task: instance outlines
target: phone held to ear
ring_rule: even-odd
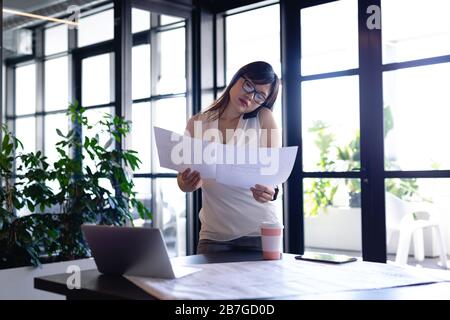
[[[332,254],[316,252],[306,252],[302,255],[296,256],[295,259],[300,260],[329,263],[336,264],[348,263],[349,262],[357,261],[357,258],[345,255],[336,254]]]

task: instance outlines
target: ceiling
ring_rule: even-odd
[[[63,2],[65,0],[19,0],[21,1],[13,0],[3,0],[3,5],[5,8],[18,10],[28,12],[34,11],[51,5],[59,2]]]
[[[76,5],[82,8],[102,2],[106,0],[19,0],[3,0],[4,8],[16,10],[45,16],[54,17],[66,13],[67,8],[72,5]],[[258,2],[269,2],[274,0],[196,0],[151,0],[161,4],[173,2],[182,3],[189,3],[196,2],[197,4],[214,12],[222,12],[239,7],[251,5]],[[28,27],[39,22],[38,20],[34,19],[7,13],[3,13],[3,30],[15,29],[24,27]],[[140,0],[144,2],[149,0]],[[123,0],[127,2],[131,0]]]
[[[3,0],[4,8],[50,17],[55,17],[67,13],[67,9],[72,5],[75,5],[81,8],[86,8],[87,6],[94,5],[105,0],[22,0],[18,1],[16,0]],[[41,22],[40,20],[33,18],[25,17],[18,15],[10,14],[5,12],[3,15],[3,30],[15,29],[17,28],[28,27],[34,24]]]

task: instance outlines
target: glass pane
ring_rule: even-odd
[[[160,25],[165,25],[181,21],[185,20],[182,18],[173,16],[165,15],[160,15]]]
[[[417,0],[403,0],[391,1],[381,0],[382,12],[382,23],[383,63],[391,63],[437,56],[450,54],[450,25],[448,16],[450,11],[450,2],[447,0],[435,0],[427,1],[425,6],[423,1]]]
[[[80,18],[79,22],[78,33],[78,46],[80,47],[112,39],[114,38],[114,21],[113,10],[111,9],[99,13]]]
[[[134,189],[137,193],[136,198],[141,201],[148,210],[151,211],[151,201],[152,197],[151,190],[151,179],[147,178],[133,178],[133,182],[135,186]],[[135,208],[133,213],[134,221],[135,226],[143,226],[146,220],[140,219],[138,212]]]
[[[359,137],[359,89],[358,76],[351,76],[302,82],[302,105],[303,155],[304,171],[352,171],[360,168],[360,161],[359,152],[360,148]]]
[[[67,25],[64,24],[53,27],[45,29],[45,55],[49,55],[61,52],[67,51],[68,45],[68,30]]]
[[[56,133],[56,129],[58,129],[65,135],[67,134],[69,127],[69,121],[68,116],[64,113],[57,114],[53,114],[45,116],[45,144],[44,151],[48,162],[51,166],[58,159],[59,155],[56,149],[56,143],[63,139]],[[68,152],[67,148],[64,149]]]
[[[450,166],[450,150],[447,146],[450,129],[447,122],[450,117],[450,93],[448,89],[448,83],[450,83],[450,63],[404,69],[383,73],[383,86],[385,109],[385,169],[390,170],[448,170]]]
[[[140,103],[133,105],[132,116],[132,149],[138,152],[138,156],[141,161],[140,168],[135,171],[135,173],[151,173],[151,143],[150,145],[152,131],[151,120],[151,107],[150,103]]]
[[[83,107],[109,103],[112,101],[111,96],[111,69],[113,66],[111,62],[113,54],[104,54],[85,59],[82,62],[82,101]]]
[[[280,85],[279,89],[278,96],[272,109],[273,115],[274,118],[280,133],[280,136],[282,133],[282,127],[283,129],[282,122],[282,86]],[[282,137],[281,135],[280,138],[280,142],[282,141]]]
[[[143,10],[135,8],[132,8],[132,33],[134,33],[150,29],[150,12],[148,11]]]
[[[307,8],[301,10],[301,75],[308,75],[357,68],[359,63],[358,58],[358,16],[357,11],[358,5],[356,0],[342,0]]]
[[[152,107],[153,125],[182,134],[183,134],[186,127],[186,98],[174,98],[155,101]],[[154,172],[162,173],[165,172],[177,173],[173,170],[163,168],[159,166],[159,160],[157,154],[156,145],[153,140],[153,167]]]
[[[360,183],[358,179],[304,179],[304,210],[305,214],[304,218],[305,244],[306,250],[336,253],[340,252],[349,254],[355,256],[360,256],[362,248],[361,227],[360,188]],[[350,190],[355,190],[351,193],[350,194]]]
[[[278,76],[281,76],[280,39],[279,4],[266,7],[226,17],[226,55],[227,63],[226,78],[228,83],[239,68],[251,62],[260,60],[265,61],[271,64]],[[244,31],[242,26],[246,26]]]
[[[141,45],[139,46],[133,47],[132,52],[132,99],[138,99],[143,98],[150,97],[151,93],[151,85],[150,81],[151,77],[150,49],[150,45]]]
[[[16,68],[15,77],[15,111],[16,115],[31,114],[36,112],[36,71],[35,64],[32,64]]]
[[[427,179],[386,179],[386,231],[387,259],[402,264],[407,264],[415,266],[437,268],[440,261],[440,239],[444,242],[446,255],[448,255],[450,246],[448,235],[449,230],[450,194],[450,179],[434,178]],[[412,235],[406,237],[401,241],[399,237],[400,232],[407,235],[409,227],[416,228],[413,241]],[[441,230],[442,240],[437,231],[438,225]],[[423,227],[430,223],[437,227]]]
[[[186,91],[185,59],[185,28],[180,28],[173,30],[159,33],[160,41],[161,42],[160,57],[161,62],[160,67],[160,73],[156,85],[156,90],[158,94],[169,93],[178,93]]]
[[[23,146],[23,150],[17,149],[18,153],[22,153],[35,152],[36,150],[36,117],[27,117],[25,118],[19,118],[15,120],[15,134],[18,139],[22,142]]]
[[[67,109],[69,103],[68,94],[68,60],[67,56],[65,56],[60,58],[49,60],[45,62],[45,101],[44,110],[49,111]]]
[[[155,195],[156,199],[156,211],[153,213],[155,221],[155,226],[162,229],[163,234],[170,257],[186,255],[186,194],[179,189],[175,178],[167,178],[165,179],[157,179]]]
[[[214,101],[214,94],[215,93],[204,90],[206,91],[202,92],[202,102],[201,110],[202,112],[208,109],[210,106]]]

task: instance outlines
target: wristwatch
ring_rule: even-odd
[[[277,186],[274,188],[275,192],[271,201],[275,201],[277,198],[279,190],[278,186]]]

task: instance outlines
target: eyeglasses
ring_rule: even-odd
[[[245,90],[243,91],[249,94],[253,94],[254,92],[253,99],[256,104],[260,105],[264,103],[266,99],[265,95],[262,93],[256,90],[254,86],[248,79],[244,78],[243,77],[244,81],[242,85],[242,89]]]

